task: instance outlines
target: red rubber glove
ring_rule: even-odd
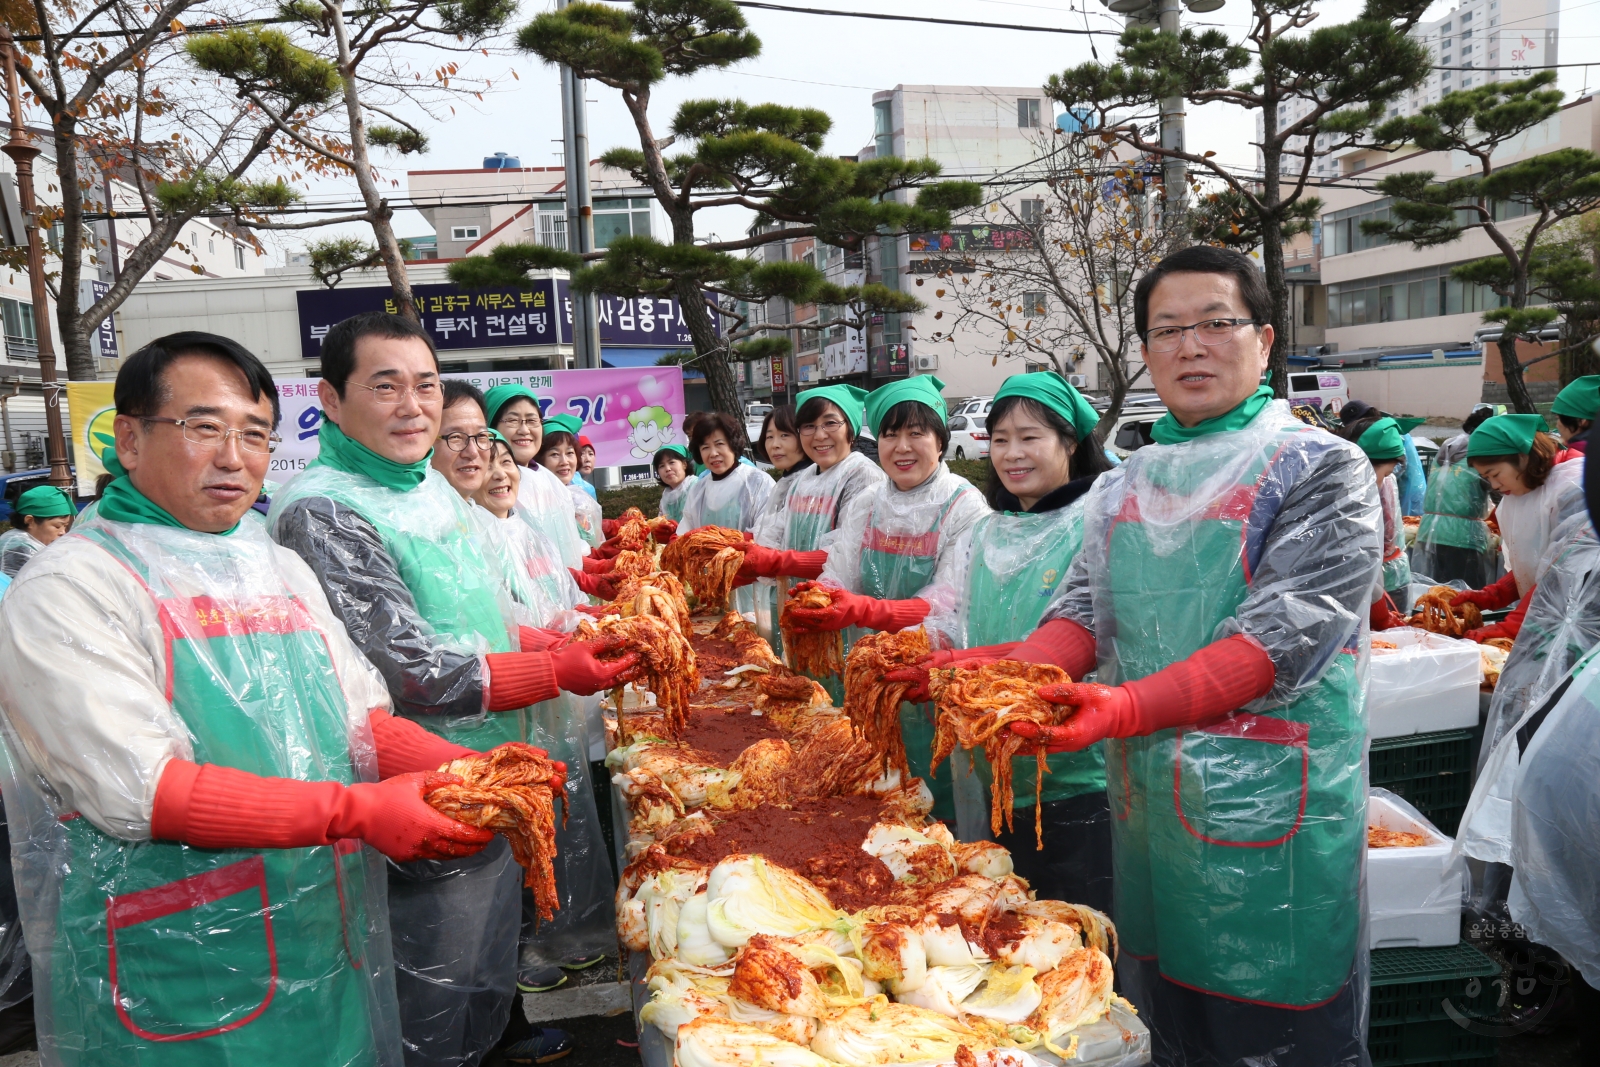
[[[827,552],[822,550],[805,552],[786,550],[776,550],[747,541],[744,561],[736,578],[736,584],[746,584],[758,578],[792,577],[810,580],[820,576],[827,560]]]
[[[554,699],[560,692],[551,655],[547,652],[488,653],[484,658],[487,668],[484,703],[487,710],[493,712],[514,710]]]
[[[379,776],[383,779],[418,771],[433,771],[452,760],[476,754],[474,750],[451,743],[410,720],[392,715],[382,709],[372,709],[368,715],[376,750]]]
[[[915,703],[925,702],[931,698],[928,688],[931,672],[938,669],[961,668],[969,669],[1006,659],[1018,643],[1012,642],[989,646],[981,646],[968,649],[940,650],[922,659],[915,665],[894,670],[884,676],[886,681],[912,683],[904,696],[907,701]]]
[[[1249,637],[1236,635],[1205,646],[1183,660],[1142,679],[1115,686],[1082,683],[1039,687],[1038,695],[1049,702],[1077,707],[1077,712],[1064,725],[1047,727],[1024,721],[1008,727],[1017,735],[1039,741],[1046,752],[1078,751],[1106,738],[1145,736],[1167,728],[1199,726],[1217,721],[1271,690],[1276,671],[1267,653]]]
[[[550,655],[554,665],[557,684],[563,690],[580,695],[587,695],[613,688],[625,681],[626,677],[640,662],[640,655],[634,651],[612,660],[602,661],[599,656],[614,652],[624,646],[621,638],[602,638],[595,641],[570,644]]]
[[[677,521],[663,516],[651,521],[651,535],[656,542],[664,547],[676,539],[678,527]]]
[[[835,631],[850,626],[866,627],[875,630],[895,632],[921,623],[931,610],[930,605],[922,599],[884,600],[831,587],[825,587],[832,598],[830,607],[815,609],[791,608],[787,615],[794,629],[806,631]],[[805,582],[794,587],[790,597],[812,588],[824,588],[813,582]]]
[[[614,537],[602,542],[602,544],[591,549],[590,556],[604,558],[613,558],[625,549]]]
[[[343,838],[360,838],[399,863],[420,859],[451,859],[475,854],[492,840],[491,832],[463,824],[434,810],[421,798],[428,787],[459,782],[458,777],[434,772],[411,772],[376,783],[342,784],[267,777],[215,764],[198,765],[177,758],[169,760],[158,783],[152,815],[152,839],[181,841],[202,848],[292,848],[330,845]]]
[[[1382,597],[1372,603],[1369,609],[1369,626],[1372,631],[1379,631],[1408,625],[1408,620],[1397,612],[1391,597],[1386,592]]]
[[[616,537],[619,532],[621,524],[620,520],[603,518],[601,525],[603,538],[608,539]]]
[[[1458,593],[1452,598],[1452,607],[1470,603],[1486,610],[1497,610],[1508,606],[1517,600],[1519,596],[1516,579],[1514,573],[1508,573],[1499,580],[1480,590],[1469,590]]]
[[[610,574],[616,567],[616,558],[600,558],[592,555],[584,557],[581,561],[581,570],[587,574],[599,575]]]
[[[618,593],[611,581],[603,575],[588,573],[584,571],[568,568],[580,590],[585,593],[607,601],[614,600]]]
[[[524,652],[536,651],[551,652],[572,641],[572,635],[557,630],[520,626],[519,631],[520,650]]]
[[[1077,623],[1066,619],[1055,619],[1040,626],[1023,642],[1013,648],[1008,658],[1030,663],[1053,664],[1063,669],[1071,678],[1078,679],[1093,671],[1097,664],[1096,638],[1088,629]]]
[[[1501,622],[1466,633],[1465,638],[1482,643],[1490,638],[1503,637],[1514,640],[1520,635],[1520,628],[1527,613],[1536,590],[1536,586],[1528,591],[1515,608]]]

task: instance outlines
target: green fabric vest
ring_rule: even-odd
[[[1424,502],[1424,513],[1418,530],[1417,543],[1441,545],[1481,552],[1488,551],[1489,531],[1485,520],[1488,510],[1488,492],[1484,482],[1466,460],[1437,468],[1428,479]]]
[[[443,644],[466,655],[511,651],[510,609],[498,563],[487,558],[476,538],[466,505],[439,472],[430,469],[422,484],[406,492],[387,488],[365,476],[313,463],[274,499],[268,527],[273,529],[282,510],[298,500],[324,496],[356,512],[376,529],[413,599],[419,614]],[[528,724],[523,710],[448,719],[442,716],[418,716],[415,721],[452,742],[481,751],[509,741],[526,741]]]
[[[1322,678],[1290,703],[1259,714],[1237,713],[1212,726],[1108,741],[1105,749],[1115,857],[1115,910],[1123,951],[1158,961],[1163,975],[1193,988],[1253,1002],[1303,1008],[1334,997],[1351,973],[1363,903],[1360,886],[1365,841],[1365,718],[1355,634],[1334,657]],[[1099,679],[1109,685],[1146,677],[1206,646],[1249,593],[1246,524],[1275,453],[1305,428],[1292,423],[1273,437],[1238,484],[1226,486],[1189,528],[1154,538],[1140,520],[1141,513],[1160,513],[1161,500],[1128,498],[1109,526],[1106,574],[1097,576],[1096,621],[1102,656]],[[1213,449],[1191,458],[1184,444],[1141,452],[1137,459],[1159,487],[1149,495],[1184,497],[1216,476]],[[1205,502],[1186,500],[1185,511]]]
[[[969,486],[956,490],[940,507],[927,530],[919,536],[884,535],[876,526],[876,506],[868,521],[860,551],[860,593],[880,599],[906,599],[914,597],[931,582],[936,569],[942,539],[940,528],[947,513],[963,493],[974,491]],[[951,765],[947,759],[934,774],[930,772],[934,734],[935,705],[902,703],[899,716],[911,774],[926,781],[934,797],[933,817],[954,823],[956,816]],[[844,634],[847,652],[859,637],[875,631],[850,626]]]
[[[974,528],[967,591],[967,647],[976,647],[1025,639],[1036,628],[1058,585],[1082,547],[1085,500],[1081,498],[1060,511],[1041,513],[998,513],[982,517]],[[1098,745],[1077,753],[1050,754],[1040,797],[1045,803],[1105,789],[1105,756]],[[1037,758],[1030,756],[1013,759],[1014,808],[1033,807],[1037,775]],[[992,786],[993,772],[981,749],[974,753],[974,767],[986,786]],[[995,571],[1019,552],[1027,553],[1020,570]]]
[[[393,990],[375,990],[372,973],[388,955],[388,942],[368,945],[383,928],[381,861],[371,861],[356,840],[314,848],[206,850],[172,842],[127,842],[102,833],[85,818],[64,820],[65,848],[51,971],[50,1008],[64,1063],[191,1065],[278,1063],[315,1052],[318,1063],[353,1065],[378,1061],[368,997]],[[136,547],[126,525],[96,522],[78,533],[115,556],[147,588],[159,612],[166,646],[167,698],[190,734],[194,761],[231,767],[259,775],[351,783],[358,777],[352,764],[345,703],[323,633],[286,587],[271,595],[230,596],[227,560],[188,558],[173,568],[214,577],[217,596],[177,595],[161,578],[171,561]]]

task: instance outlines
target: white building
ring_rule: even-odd
[[[1560,0],[1466,0],[1439,19],[1417,24],[1410,36],[1427,48],[1434,68],[1421,86],[1393,102],[1384,118],[1413,115],[1450,92],[1505,78],[1515,78],[1558,63]],[[1328,137],[1320,134],[1311,173],[1316,177],[1334,177],[1354,169],[1326,151]],[[1303,118],[1313,108],[1310,100],[1298,98],[1279,105],[1277,123],[1279,130]],[[1260,142],[1264,137],[1263,115],[1256,114],[1257,166],[1262,164]],[[1304,147],[1304,137],[1286,141],[1286,152],[1295,153]],[[1298,173],[1299,159],[1289,158],[1284,163]]]

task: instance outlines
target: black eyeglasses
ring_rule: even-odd
[[[477,434],[471,435],[460,432],[454,432],[444,435],[440,438],[451,451],[458,452],[464,451],[469,440],[479,451],[487,451],[493,439],[488,432],[484,431]]]

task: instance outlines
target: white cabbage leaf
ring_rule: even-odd
[[[916,1063],[953,1057],[960,1045],[976,1046],[983,1040],[979,1035],[955,1019],[911,1005],[879,999],[835,1013],[823,1020],[811,1045],[812,1050],[845,1067],[878,1067],[882,1065]]]
[[[995,966],[990,969],[983,984],[961,1003],[961,1011],[1006,1023],[1021,1023],[1028,1019],[1043,1000],[1041,989],[1034,980],[1035,971],[1031,966],[1005,967]]]
[[[972,966],[936,966],[928,968],[925,980],[917,989],[899,995],[899,1001],[955,1018],[963,1012],[962,1003],[983,981],[990,969],[990,964]]]
[[[732,959],[732,953],[713,938],[707,923],[709,892],[698,892],[682,905],[679,911],[677,934],[677,957],[686,963],[706,967],[718,967]]]
[[[828,1060],[807,1048],[769,1034],[755,1026],[712,1017],[702,1017],[681,1026],[678,1030],[675,1055],[677,1067],[838,1067]]]
[[[739,855],[726,858],[711,871],[708,884],[709,902],[707,920],[712,937],[726,948],[739,948],[757,933],[781,936],[790,936],[826,927],[842,916],[811,882],[783,868],[768,863],[760,856]]]

